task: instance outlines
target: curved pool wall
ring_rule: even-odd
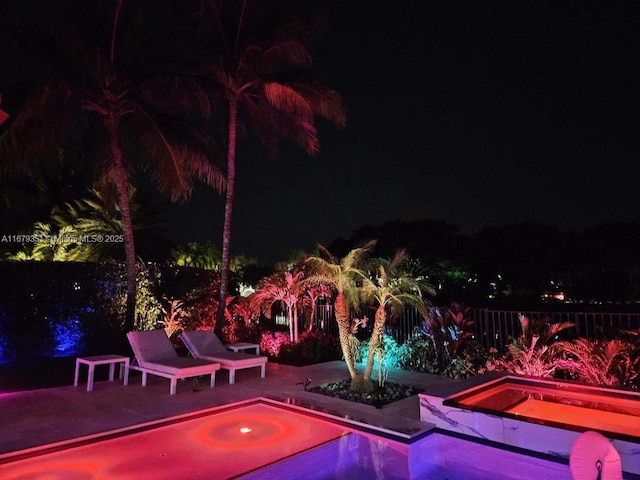
[[[438,429],[447,431],[534,452],[568,459],[573,444],[581,433],[588,430],[598,431],[610,440],[621,458],[623,471],[634,475],[640,475],[640,437],[636,434],[640,427],[640,393],[601,387],[579,385],[573,382],[563,382],[510,375],[478,385],[445,398],[425,393],[419,395],[421,420],[435,424]]]

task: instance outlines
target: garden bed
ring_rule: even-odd
[[[404,385],[392,382],[388,382],[383,386],[375,385],[375,389],[372,393],[364,394],[355,393],[350,391],[351,384],[351,380],[349,379],[340,382],[328,383],[318,386],[308,388],[307,391],[331,397],[344,399],[349,401],[371,405],[377,408],[382,408],[382,406],[422,393],[424,390],[414,386]]]

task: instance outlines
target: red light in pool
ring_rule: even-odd
[[[243,427],[241,428],[240,429],[240,433],[245,434],[249,433],[253,430],[249,427]]]

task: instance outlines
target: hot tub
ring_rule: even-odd
[[[640,475],[640,393],[602,387],[586,386],[577,383],[509,375],[470,388],[445,398],[427,394],[420,394],[421,421],[434,423],[438,428],[548,455],[568,457],[573,443],[582,432],[590,430],[596,431],[609,438],[620,455],[624,472]]]

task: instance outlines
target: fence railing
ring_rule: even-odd
[[[635,330],[640,330],[640,313],[565,312],[521,311],[510,311],[483,309],[471,309],[470,315],[474,323],[475,337],[486,349],[495,348],[502,351],[509,342],[509,337],[516,337],[522,334],[519,314],[523,314],[532,320],[541,320],[546,318],[549,323],[569,322],[575,325],[567,332],[574,337],[597,338],[608,329]],[[407,308],[402,315],[394,319],[387,325],[389,334],[400,344],[404,343],[412,338],[415,334],[416,329],[422,325],[423,318],[415,308]],[[337,328],[332,305],[322,305],[317,308],[315,327],[320,329],[327,333],[337,335]],[[358,335],[360,339],[369,338],[375,313],[375,308],[369,308],[351,316],[361,318],[367,316],[370,320],[366,327],[359,330]]]
[[[519,317],[520,313],[532,320],[540,320],[546,318],[548,323],[555,323],[568,322],[574,325],[568,332],[572,337],[597,338],[609,329],[630,330],[640,330],[640,313],[613,313],[591,312],[553,312],[531,311],[500,311],[485,309],[471,309],[471,316],[474,321],[475,337],[487,348],[493,347],[501,350],[509,341],[509,337],[515,337],[521,335],[522,331]]]

